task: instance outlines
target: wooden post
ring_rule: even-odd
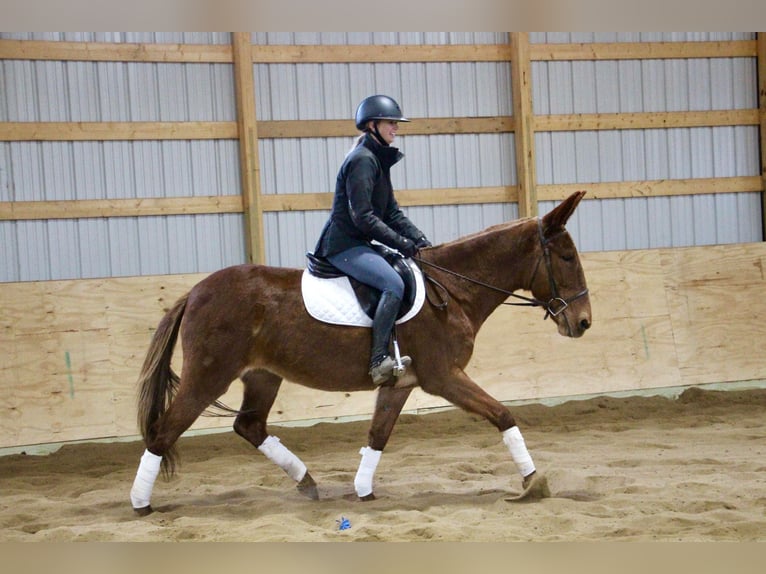
[[[761,177],[762,185],[761,197],[762,211],[762,238],[766,242],[766,33],[762,32],[757,32],[757,69],[759,96],[759,114],[760,134],[759,138],[760,148]]]
[[[249,32],[234,32],[232,38],[239,149],[240,169],[245,221],[246,245],[247,260],[252,263],[265,263],[263,216],[260,198],[260,172],[258,146],[257,121],[255,111],[255,96],[251,37]]]
[[[528,33],[520,32],[511,32],[511,52],[512,90],[514,125],[515,149],[518,189],[519,217],[538,216],[538,211],[536,184],[536,171],[534,137],[534,118],[531,82],[531,66]]]

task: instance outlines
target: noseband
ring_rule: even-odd
[[[546,312],[544,320],[550,316],[555,317],[565,310],[572,302],[588,294],[588,287],[568,299],[564,299],[559,295],[557,285],[553,277],[549,240],[545,238],[542,225],[542,221],[538,217],[538,234],[543,251],[543,255],[538,261],[530,281],[530,285],[534,283],[535,277],[540,266],[540,262],[544,260],[546,267],[551,294],[551,298],[547,303],[533,298],[529,298],[511,293],[513,296],[527,300],[527,303],[514,303],[513,305],[542,306]]]
[[[567,299],[560,297],[556,283],[553,277],[549,240],[545,238],[541,218],[537,218],[538,233],[543,251],[543,256],[538,261],[530,281],[530,288],[534,281],[535,277],[540,265],[541,260],[545,261],[551,295],[550,300],[546,303],[533,298],[526,304],[534,306],[542,306],[546,311],[544,320],[550,316],[555,317],[562,313],[572,302],[588,294],[588,287],[573,296]],[[563,315],[569,336],[573,335],[572,327],[567,316]],[[515,295],[517,298],[522,296]],[[516,303],[515,305],[524,305]]]
[[[546,302],[533,297],[527,297],[471,278],[416,257],[417,262],[437,269],[467,281],[524,301],[523,303],[517,303],[503,302],[504,305],[542,307],[545,311],[544,320],[550,317],[556,317],[560,314],[574,301],[588,294],[588,287],[573,296],[565,299],[560,296],[557,285],[553,276],[549,240],[545,238],[541,218],[537,218],[538,233],[542,249],[542,255],[538,260],[530,282],[531,287],[542,262],[545,261],[551,295],[550,299]],[[447,291],[445,287],[430,277],[426,276],[428,280],[445,292]],[[572,330],[568,320],[564,315],[570,335]],[[436,307],[444,308],[447,304],[445,300]]]

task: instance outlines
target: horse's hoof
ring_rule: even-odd
[[[299,492],[312,500],[319,500],[319,495],[318,491],[317,486],[314,480],[308,472],[306,472],[305,476],[296,486]]]
[[[522,483],[523,491],[521,494],[504,499],[510,502],[527,502],[540,500],[544,498],[549,498],[551,494],[547,479],[544,475],[536,472],[526,477],[525,477]]]
[[[137,516],[142,517],[150,515],[153,511],[153,510],[150,504],[148,506],[140,508],[134,508],[134,511]]]
[[[359,498],[360,501],[371,501],[376,500],[374,493],[371,493],[369,494]]]

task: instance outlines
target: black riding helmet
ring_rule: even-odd
[[[410,122],[403,115],[400,107],[394,99],[384,95],[374,95],[366,98],[360,103],[356,110],[355,119],[357,130],[364,131],[366,123],[372,120],[380,120],[384,119],[402,122]]]

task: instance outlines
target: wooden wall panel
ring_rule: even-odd
[[[766,341],[764,286],[765,243],[693,248],[591,253],[582,255],[593,306],[593,327],[582,339],[572,340],[559,336],[552,322],[543,320],[540,310],[521,307],[501,307],[490,318],[479,335],[469,373],[490,393],[502,401],[546,398],[762,379],[766,366],[762,350]],[[0,284],[0,343],[4,351],[0,379],[4,390],[0,404],[0,447],[135,435],[135,381],[151,336],[164,311],[204,274],[167,276]],[[272,412],[271,422],[326,420],[344,417],[366,417],[373,410],[374,393],[330,393],[310,390],[285,382]],[[415,410],[446,406],[445,402],[416,389],[404,409]],[[231,418],[200,418],[193,429],[230,428]],[[238,407],[242,388],[236,381],[223,399],[229,406]],[[180,370],[180,347],[173,363]]]
[[[593,315],[593,327],[584,337],[574,340],[560,337],[550,321],[543,321],[540,311],[521,308],[501,308],[492,315],[477,339],[476,351],[469,372],[497,397],[503,400],[530,399],[674,386],[681,384],[676,356],[671,319],[665,294],[665,283],[659,250],[588,253],[583,259],[590,290]]]
[[[681,374],[684,384],[700,384],[763,377],[766,372],[763,351],[766,340],[766,326],[761,319],[766,316],[766,304],[761,296],[766,290],[764,271],[766,251],[763,244],[745,244],[734,250],[716,246],[691,250],[682,249],[663,251],[663,265],[668,277],[668,302],[672,317]]]

